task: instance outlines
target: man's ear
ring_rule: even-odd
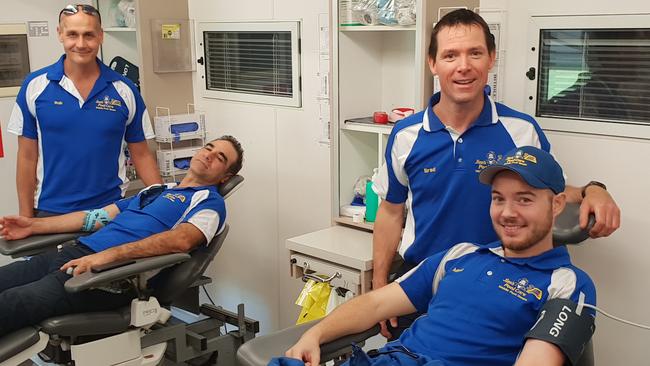
[[[563,192],[558,194],[554,195],[552,202],[553,210],[553,217],[556,218],[564,209],[566,205],[566,194]]]
[[[432,75],[436,75],[437,74],[436,70],[436,66],[435,59],[430,56],[427,57],[427,62],[431,73]]]
[[[219,184],[222,184],[226,182],[235,175],[231,173],[226,173],[226,174],[219,182]]]

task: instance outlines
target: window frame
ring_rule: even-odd
[[[541,48],[541,31],[548,30],[618,29],[650,29],[650,14],[621,14],[617,15],[532,15],[529,19],[527,50],[527,70],[535,68],[535,79],[526,78],[526,92],[528,96],[525,102],[525,112],[533,116],[544,130],[624,137],[628,137],[644,139],[650,139],[650,124],[644,124],[636,122],[618,122],[598,120],[537,116],[537,89],[539,80]]]
[[[201,67],[197,67],[197,73],[201,84],[202,96],[207,98],[261,104],[292,107],[302,107],[300,36],[300,21],[257,21],[255,22],[201,22],[197,23],[196,42],[196,53],[199,60],[203,60]],[[207,61],[205,55],[204,32],[260,32],[289,31],[291,35],[292,97],[286,97],[213,90],[207,89],[207,75],[206,71]]]

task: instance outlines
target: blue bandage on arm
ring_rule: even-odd
[[[578,361],[584,350],[585,346],[591,338],[595,330],[594,316],[576,303],[568,299],[553,299],[545,303],[540,313],[536,322],[529,332],[525,336],[526,339],[530,338],[542,340],[555,345],[562,351],[571,365],[575,365]]]
[[[97,209],[88,211],[84,211],[86,214],[81,230],[87,232],[94,231],[97,223],[101,224],[99,228],[104,226],[111,221],[111,218],[106,210],[102,208],[103,209]]]

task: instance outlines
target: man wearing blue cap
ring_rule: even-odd
[[[554,248],[552,240],[553,221],[566,204],[565,183],[561,167],[549,153],[535,147],[525,146],[510,151],[497,162],[481,172],[480,181],[491,186],[490,218],[500,240],[484,246],[467,242],[457,244],[448,250],[431,256],[393,283],[356,298],[343,305],[307,332],[285,355],[318,366],[320,359],[319,345],[347,334],[357,333],[369,328],[380,320],[417,311],[427,313],[419,318],[399,338],[377,351],[367,354],[356,348],[349,365],[537,365],[563,365],[567,359],[574,365],[593,332],[593,313],[570,304],[581,303],[595,304],[595,287],[588,275],[571,264],[567,249],[563,246]],[[562,329],[538,331],[545,315],[554,321],[558,302],[565,304],[563,320],[568,311],[570,319]],[[570,345],[556,339],[572,340]]]

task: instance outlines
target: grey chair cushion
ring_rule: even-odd
[[[285,351],[289,349],[308,329],[317,324],[320,320],[310,322],[294,326],[265,335],[257,337],[243,344],[238,350],[237,355],[237,359],[240,366],[262,366],[267,365],[271,358],[276,357],[283,356]],[[343,337],[328,343],[321,345],[321,359],[324,361],[338,354],[338,350],[348,347],[353,343],[360,343],[379,332],[379,326],[377,325],[363,332]]]
[[[96,312],[66,315],[62,316],[49,318],[41,323],[41,330],[48,334],[55,334],[61,336],[78,336],[97,335],[121,333],[127,330],[130,324],[130,306],[113,311],[105,312]]]
[[[38,330],[33,327],[26,327],[0,338],[0,363],[14,356],[38,342],[40,338]]]

